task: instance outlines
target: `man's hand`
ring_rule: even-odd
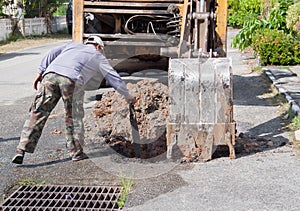
[[[130,103],[134,105],[137,101],[138,100],[134,97],[133,97],[130,102]]]
[[[128,102],[126,103],[133,104],[134,105],[137,101],[138,100],[134,97],[130,97],[132,98],[125,100]]]
[[[33,86],[34,89],[37,90],[37,87],[38,83],[42,81],[42,74],[38,73],[34,81]]]

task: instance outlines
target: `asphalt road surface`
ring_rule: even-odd
[[[28,49],[14,53],[0,56],[1,87],[0,98],[0,173],[1,177],[0,194],[3,200],[19,186],[19,181],[25,178],[32,178],[36,181],[47,184],[82,185],[105,185],[120,184],[120,170],[125,172],[128,177],[133,172],[134,185],[125,206],[129,210],[196,210],[281,210],[300,210],[300,161],[291,146],[292,134],[283,129],[284,123],[281,116],[278,112],[278,106],[271,105],[265,94],[269,92],[269,83],[265,76],[258,73],[252,73],[250,67],[242,62],[246,59],[238,50],[229,48],[228,55],[233,59],[234,105],[234,118],[237,124],[238,133],[243,133],[245,138],[249,140],[249,144],[258,143],[257,140],[267,141],[263,148],[238,152],[236,160],[230,160],[226,155],[218,157],[207,163],[196,163],[186,164],[161,162],[151,162],[134,159],[124,159],[109,151],[103,150],[102,154],[80,162],[72,162],[68,156],[63,135],[53,132],[64,129],[62,104],[57,106],[47,123],[35,153],[26,155],[23,166],[16,166],[11,163],[11,159],[15,153],[21,130],[34,94],[32,84],[37,66],[40,60],[50,47],[58,45],[56,44]],[[86,127],[90,129],[96,126],[89,115],[95,95],[101,92],[100,91],[88,93],[85,106],[87,113]],[[229,32],[228,37],[232,40],[233,34]]]
[[[35,93],[32,87],[32,83],[36,75],[37,68],[42,58],[51,47],[57,46],[61,44],[60,42],[53,44],[53,43],[42,46],[30,48],[25,50],[18,51],[0,56],[0,71],[1,77],[0,82],[1,90],[0,97],[0,101],[1,105],[10,105],[23,98],[31,96]]]

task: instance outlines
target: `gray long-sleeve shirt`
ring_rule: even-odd
[[[73,42],[69,42],[64,45],[53,49],[43,58],[39,67],[38,70],[39,73],[45,75],[46,73],[53,72],[58,74],[69,78],[75,82],[83,86],[87,86],[95,77],[100,84],[101,79],[105,78],[113,88],[121,94],[128,100],[132,99],[132,98],[124,82],[121,78],[119,74],[114,70],[107,60],[103,54],[98,51],[94,46],[90,44],[86,45]],[[97,83],[98,87],[97,88],[101,85]]]

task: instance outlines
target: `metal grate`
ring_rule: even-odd
[[[10,197],[5,200],[2,206],[2,211],[40,211],[45,210],[49,211],[66,210],[120,210],[116,202],[121,194],[122,187],[118,186],[113,187],[107,186],[21,186],[18,190],[13,193]]]

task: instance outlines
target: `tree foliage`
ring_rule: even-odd
[[[263,0],[228,0],[228,25],[231,26],[236,27],[240,27],[242,26],[249,21],[250,21],[256,18],[261,14],[264,8],[263,5]]]
[[[48,32],[52,32],[52,27],[51,21],[53,17],[53,15],[57,10],[63,3],[68,2],[65,0],[25,0],[24,3],[26,14],[25,18],[26,17],[28,18],[41,17],[45,17],[45,21],[47,25],[47,30]]]
[[[26,17],[30,18],[37,17],[46,17],[48,16],[52,17],[53,15],[57,10],[63,3],[68,2],[65,0],[26,0],[24,1],[26,13]]]
[[[17,0],[24,4],[25,14],[26,14],[25,17],[28,18],[41,17],[45,17],[49,16],[52,17],[53,15],[62,4],[68,2],[68,0]],[[2,13],[2,8],[5,4],[9,4],[13,5],[14,1],[6,0],[0,0],[0,16],[7,16]]]
[[[4,16],[4,15],[2,11],[2,7],[4,6],[4,1],[0,1],[0,17]]]

